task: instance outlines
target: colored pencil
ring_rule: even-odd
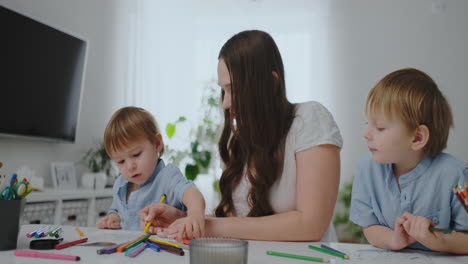
[[[307,256],[298,255],[286,253],[271,251],[266,251],[266,254],[269,255],[283,257],[297,259],[305,260],[310,261],[320,262],[324,263],[328,263],[330,261],[326,259],[313,257]]]
[[[321,244],[321,248],[327,249],[328,250],[333,251],[339,254],[346,255],[346,256],[348,255],[344,253],[339,251],[324,244]]]
[[[324,253],[338,257],[345,259],[349,259],[349,256],[326,249],[317,247],[310,245],[309,244],[308,248],[311,249]]]
[[[438,228],[431,226],[429,228],[430,231],[435,232],[441,232],[445,234],[449,234],[456,233],[456,231],[449,229]]]
[[[468,198],[468,197],[463,198],[461,191],[460,193],[459,190],[458,185],[455,185],[452,189],[455,195],[461,204],[464,208],[467,213],[468,213],[468,201],[466,203],[465,200],[468,200]]]

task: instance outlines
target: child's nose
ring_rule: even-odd
[[[136,167],[136,163],[133,161],[129,161],[127,164],[127,170],[131,171],[135,169]]]
[[[370,131],[368,127],[367,125],[363,132],[363,136],[366,140],[370,140],[371,134],[370,136]]]

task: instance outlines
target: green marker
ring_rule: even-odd
[[[309,244],[308,248],[311,249],[324,253],[338,257],[345,259],[349,259],[349,256],[335,252],[322,248],[317,247],[310,245]]]
[[[438,228],[431,226],[429,228],[430,231],[435,232],[441,232],[445,234],[449,234],[456,233],[456,231],[449,229]]]
[[[272,251],[266,251],[266,254],[269,255],[283,257],[297,259],[305,260],[310,261],[320,262],[324,263],[328,263],[329,261],[329,260],[321,258],[312,257],[308,256],[297,255],[293,254],[284,253]]]

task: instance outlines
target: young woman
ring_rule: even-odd
[[[336,239],[334,232],[328,232],[337,196],[339,182],[340,160],[339,152],[342,145],[342,139],[338,128],[330,113],[321,104],[314,102],[291,104],[286,97],[285,76],[281,56],[275,43],[269,34],[256,30],[240,32],[227,41],[220,51],[218,67],[218,82],[222,89],[222,104],[224,111],[224,127],[219,144],[219,149],[224,168],[220,181],[221,200],[215,212],[216,217],[207,217],[205,221],[205,235],[257,240],[288,241],[328,241]],[[162,236],[184,238],[186,234],[175,224],[170,225],[173,221],[185,214],[175,209],[161,204],[153,204],[140,211],[139,215],[142,223],[153,219],[153,225],[150,231]]]

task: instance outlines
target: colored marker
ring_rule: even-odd
[[[449,234],[456,233],[456,231],[454,230],[448,229],[438,228],[431,226],[429,228],[430,231],[435,232],[441,232],[445,234]]]
[[[166,241],[160,240],[153,238],[152,239],[151,237],[147,239],[150,240],[152,242],[154,242],[168,245],[173,246],[179,248],[181,248],[181,246],[177,245],[177,244]]]
[[[141,243],[141,244],[137,246],[126,252],[125,251],[125,255],[132,258],[135,257],[147,248],[147,245],[145,243]]]
[[[86,242],[89,239],[87,238],[83,238],[81,239],[65,243],[62,243],[57,245],[56,244],[54,248],[57,250],[58,250],[70,247],[74,245]]]
[[[26,257],[36,258],[55,259],[60,260],[79,261],[81,257],[77,256],[66,255],[60,254],[46,253],[34,251],[22,250],[15,250],[14,254],[15,256]]]
[[[148,239],[151,235],[152,234],[145,234],[135,241],[127,246],[125,249],[125,251],[126,251],[131,248],[135,247],[142,243],[144,241]]]
[[[345,259],[349,259],[349,256],[343,254],[337,253],[333,251],[326,249],[317,247],[310,245],[308,245],[308,248],[311,249],[324,253],[334,256],[339,257]]]
[[[117,252],[124,252],[127,247],[128,246],[137,241],[146,235],[141,235],[141,236],[129,242],[125,243],[119,247],[117,248]]]
[[[39,231],[37,231],[34,235],[34,237],[38,238],[42,237],[46,235],[48,230],[49,230],[49,227],[48,226],[44,226],[44,228],[43,228]]]
[[[26,234],[27,237],[30,238],[34,236],[36,232],[37,232],[46,227],[47,226],[43,226],[31,232]]]
[[[318,262],[327,263],[330,261],[326,259],[313,257],[307,256],[298,255],[286,253],[271,251],[266,251],[266,254],[269,255],[281,257],[291,258],[295,259],[299,259],[303,260],[312,261]]]
[[[158,246],[152,243],[145,241],[144,243],[151,249],[157,252],[160,252],[161,248]]]
[[[151,221],[148,221],[143,231],[143,233],[147,233],[149,228],[151,225]],[[166,194],[163,194],[160,199],[159,203],[163,203],[166,197]]]
[[[119,244],[111,247],[99,249],[97,250],[97,254],[111,254],[117,252],[117,248],[125,244],[126,243],[121,243],[123,244]]]
[[[62,228],[58,228],[52,235],[53,236],[57,238],[58,238],[63,231],[63,229]]]
[[[327,249],[328,250],[333,251],[339,254],[346,255],[345,253],[339,251],[324,244],[321,244],[321,248]]]
[[[75,230],[80,237],[83,237],[84,235],[79,228],[80,227],[75,227]]]
[[[147,241],[151,243],[152,243],[158,246],[165,251],[177,255],[182,256],[186,253],[182,250],[184,249],[179,248],[169,245],[160,243],[150,240]]]

